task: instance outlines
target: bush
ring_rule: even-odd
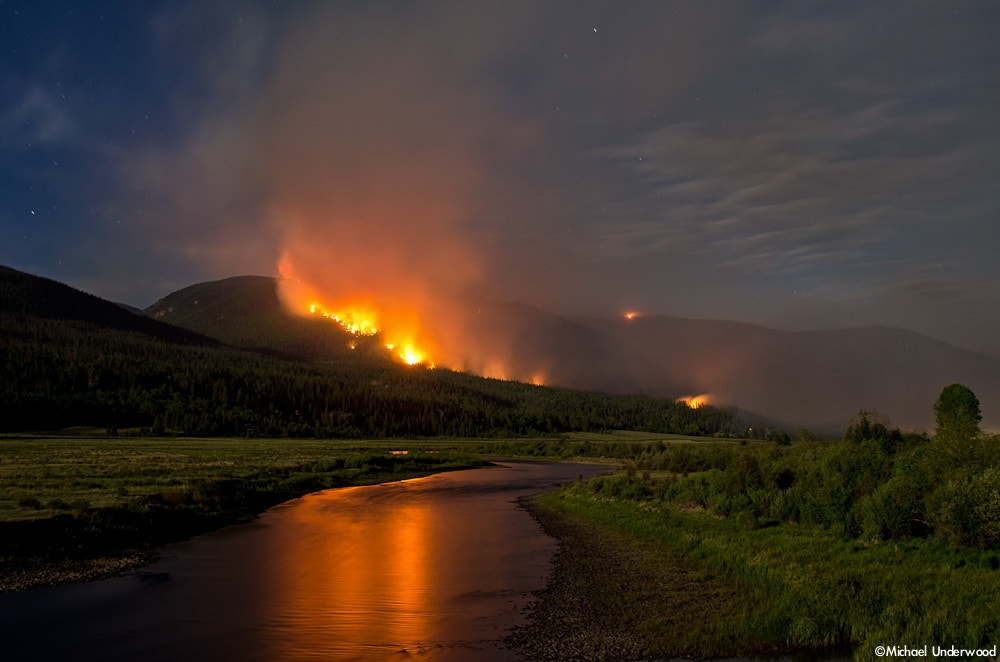
[[[60,498],[54,498],[46,504],[49,509],[56,510],[60,510],[67,511],[72,510],[73,507],[67,502]]]
[[[43,508],[43,504],[36,498],[32,497],[23,497],[18,502],[18,506],[21,508],[28,508],[32,509],[39,510]]]
[[[929,495],[926,504],[928,520],[935,534],[955,546],[966,546],[985,549],[1000,545],[1000,467],[991,467],[981,473],[968,472],[954,477]]]
[[[924,487],[919,477],[911,474],[897,474],[859,502],[858,507],[864,537],[874,541],[917,535],[926,534],[925,517],[925,509],[922,497]]]

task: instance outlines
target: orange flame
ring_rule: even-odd
[[[629,310],[631,311],[626,311],[623,316],[627,320],[631,320],[635,319],[640,316],[640,313],[633,311]]]
[[[416,365],[426,363],[431,367],[434,365],[428,360],[427,355],[409,342],[402,345],[400,349],[396,350],[396,343],[386,343],[386,348],[391,351],[395,351],[396,356],[405,363],[409,365]]]
[[[696,409],[709,403],[710,394],[700,394],[702,395],[689,396],[685,396],[678,399],[677,401],[685,404],[692,409]]]
[[[363,336],[372,336],[379,332],[377,314],[372,311],[358,307],[349,307],[339,312],[328,312],[321,304],[314,302],[309,305],[309,314],[319,315],[337,323],[345,330],[354,335]]]
[[[424,365],[435,367],[431,357],[432,347],[425,339],[418,340],[417,314],[403,309],[384,311],[372,303],[370,299],[362,296],[339,302],[337,306],[328,306],[322,303],[324,297],[319,296],[314,289],[296,277],[290,258],[286,254],[279,263],[279,272],[282,277],[279,293],[286,307],[295,314],[321,317],[339,325],[342,329],[355,336],[378,336],[395,357],[409,365]],[[347,346],[354,350],[358,345],[352,340]]]
[[[445,287],[434,288],[393,273],[391,265],[382,271],[365,272],[364,278],[357,277],[352,269],[329,274],[323,274],[326,262],[317,266],[285,251],[278,262],[279,281],[277,291],[286,311],[299,316],[325,318],[359,338],[348,339],[351,349],[363,346],[362,335],[386,347],[393,357],[407,365],[439,366],[492,378],[528,382],[539,385],[551,383],[545,360],[521,354],[502,318],[491,311],[481,316],[482,308],[468,305],[470,300]]]

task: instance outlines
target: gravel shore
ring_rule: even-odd
[[[538,521],[546,532],[560,541],[549,582],[536,596],[536,601],[528,610],[528,624],[514,629],[506,644],[529,658],[536,661],[577,660],[584,662],[606,660],[659,660],[698,657],[695,651],[687,650],[678,633],[711,619],[706,617],[728,599],[734,589],[691,566],[689,562],[666,553],[657,547],[599,525],[577,519],[541,504],[536,496],[520,501]]]
[[[116,576],[149,565],[158,558],[154,551],[140,551],[124,555],[81,560],[56,562],[44,564],[36,568],[16,571],[0,576],[0,592],[16,591],[34,587],[74,582],[92,581]]]

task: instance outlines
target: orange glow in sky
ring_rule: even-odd
[[[432,355],[433,345],[419,334],[420,326],[418,313],[408,307],[400,306],[391,310],[385,310],[373,303],[374,297],[360,295],[353,297],[343,297],[334,305],[326,305],[326,297],[322,296],[312,287],[295,277],[291,260],[286,255],[279,264],[279,272],[283,278],[280,282],[279,294],[287,309],[299,315],[325,318],[338,325],[344,330],[355,336],[378,336],[388,350],[399,360],[408,365],[423,365],[434,367]],[[352,340],[348,345],[352,350],[357,346]]]
[[[291,249],[284,251],[278,263],[278,297],[286,311],[294,315],[328,320],[357,337],[344,339],[350,348],[361,347],[365,336],[371,343],[384,346],[395,359],[407,365],[447,369],[492,378],[544,385],[558,381],[551,373],[549,357],[540,354],[531,343],[524,340],[529,332],[528,319],[511,307],[467,296],[457,288],[439,284],[413,271],[405,271],[388,257],[373,251],[364,254],[375,266],[331,258],[317,247],[317,254],[301,257]],[[298,244],[294,250],[304,252],[306,248]]]

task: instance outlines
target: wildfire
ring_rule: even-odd
[[[424,363],[428,363],[432,367],[434,366],[428,360],[425,353],[416,348],[412,343],[406,343],[397,352],[395,343],[387,343],[386,346],[390,351],[396,351],[396,355],[405,363],[409,365],[416,365]]]
[[[633,311],[626,311],[623,316],[627,320],[633,320],[640,316],[639,312]]]
[[[337,323],[346,331],[357,336],[373,336],[379,332],[378,321],[378,316],[372,311],[358,307],[354,307],[338,312],[328,312],[320,303],[312,302],[309,307],[309,312],[314,315],[319,315]]]
[[[709,394],[703,394],[699,395],[680,397],[677,402],[682,402],[692,409],[696,409],[704,405],[708,404],[709,398]]]
[[[336,323],[344,330],[356,336],[374,336],[383,332],[380,327],[378,314],[368,308],[361,306],[348,307],[338,312],[331,312],[318,302],[314,302],[308,305],[309,314],[317,315]],[[415,342],[411,338],[401,341],[391,340],[385,343],[385,347],[403,362],[409,365],[427,364],[430,368],[434,366],[427,352],[418,348]],[[357,343],[353,341],[348,344],[350,349],[356,349]]]
[[[293,314],[308,317],[319,317],[329,320],[357,338],[370,337],[382,343],[399,360],[408,365],[435,366],[431,357],[440,353],[438,343],[422,329],[418,308],[400,297],[384,297],[365,291],[352,294],[342,291],[335,294],[326,294],[301,277],[290,255],[286,253],[279,259],[278,268],[280,276],[278,295],[286,309]],[[357,349],[362,342],[353,339],[347,344],[350,349]],[[337,305],[328,305],[335,298]]]

